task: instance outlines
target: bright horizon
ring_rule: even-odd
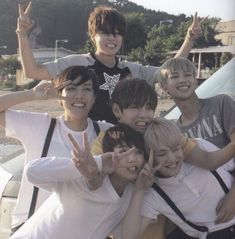
[[[138,5],[142,5],[143,7],[157,11],[162,11],[166,12],[170,14],[178,15],[182,13],[186,15],[187,16],[192,16],[196,11],[198,12],[198,16],[203,17],[207,16],[212,17],[216,17],[221,18],[222,21],[226,21],[235,20],[235,0],[128,0],[135,3]]]

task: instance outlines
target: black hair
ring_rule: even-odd
[[[61,72],[57,78],[58,85],[66,81],[67,80],[73,81],[78,78],[76,77],[81,77],[81,81],[75,85],[80,85],[89,80],[93,81],[92,82],[93,90],[95,95],[97,96],[99,91],[100,80],[94,70],[88,68],[84,66],[72,66],[65,69],[65,70]],[[61,87],[60,92],[62,92],[63,88],[62,89]]]
[[[156,91],[144,80],[139,79],[135,78],[136,79],[125,80],[121,80],[116,86],[111,96],[111,104],[115,103],[119,106],[121,110],[129,108],[130,106],[138,108],[142,107],[146,104],[148,105],[150,109],[155,110],[156,107],[158,102],[158,97]]]
[[[137,149],[142,151],[145,156],[145,149],[143,135],[139,132],[138,132],[129,126],[125,124],[119,123],[119,124],[110,128],[106,131],[103,139],[103,143],[102,148],[103,148],[103,152],[113,152],[116,146],[125,144],[129,147],[133,147],[133,146]]]

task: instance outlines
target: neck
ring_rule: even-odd
[[[116,63],[116,56],[114,55],[107,55],[103,53],[97,52],[96,51],[95,56],[102,64],[103,64],[108,67],[113,67]]]
[[[121,197],[124,191],[126,186],[128,183],[127,179],[122,179],[124,178],[117,176],[119,175],[111,174],[110,176],[110,180],[112,185],[119,196]]]
[[[181,112],[181,116],[180,120],[182,125],[187,125],[193,123],[197,118],[198,117],[201,106],[198,98],[195,93],[195,95],[189,99],[183,100],[175,100],[176,105],[178,106]]]
[[[74,118],[64,115],[64,122],[67,127],[71,130],[76,131],[83,131],[87,128],[88,124],[87,117],[81,118]]]

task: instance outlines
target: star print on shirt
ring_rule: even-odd
[[[104,73],[104,75],[105,83],[101,85],[100,86],[99,88],[104,90],[108,90],[109,92],[109,96],[111,99],[111,95],[116,85],[119,81],[120,77],[120,73],[116,75],[111,76],[106,73]]]

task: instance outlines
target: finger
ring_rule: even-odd
[[[56,90],[61,90],[70,84],[71,84],[72,81],[71,80],[67,80],[62,83],[58,83],[57,81],[53,81],[55,86]]]
[[[73,148],[73,151],[74,149],[77,153],[81,151],[81,150],[78,143],[70,133],[67,134],[69,135],[67,135],[69,139],[69,141],[71,144]]]
[[[126,157],[133,153],[136,149],[134,148],[136,147],[133,147],[129,149],[125,152],[117,154],[120,156],[118,157]]]
[[[88,140],[87,134],[85,131],[83,134],[83,142],[84,150],[89,153],[90,153],[90,146]]]
[[[18,4],[19,16],[20,17],[22,17],[24,14],[24,8],[22,4]]]
[[[225,212],[220,212],[217,217],[215,221],[215,224],[219,224],[220,223],[225,222],[226,215]]]
[[[223,198],[222,201],[221,199],[217,205],[216,210],[216,211],[217,216],[220,212],[222,208],[223,202]]]
[[[199,23],[201,24],[206,20],[207,20],[209,16],[205,16],[207,17],[202,18]]]
[[[197,13],[196,11],[193,17],[193,20],[192,25],[195,25],[197,20]]]
[[[151,167],[153,166],[154,156],[154,152],[151,148],[150,151],[148,163]]]
[[[156,167],[153,168],[153,173],[155,173],[160,170],[163,166],[165,162],[164,163],[164,159],[163,161],[159,163]]]
[[[25,12],[24,10],[24,15],[30,16],[28,15],[30,14],[32,7],[32,3],[31,0],[26,8]]]

